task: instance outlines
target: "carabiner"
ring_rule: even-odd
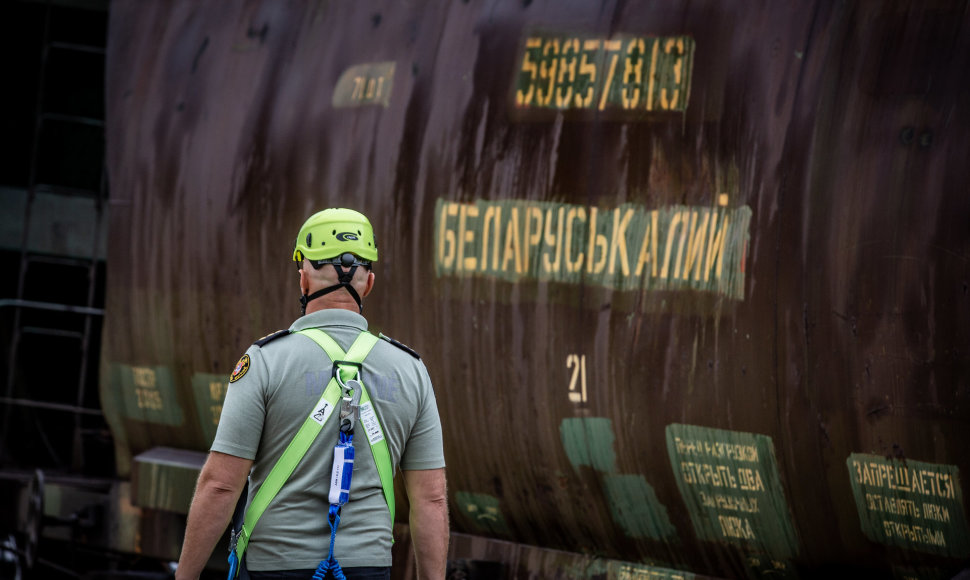
[[[359,407],[362,391],[362,386],[360,382],[354,379],[350,379],[341,385],[345,392],[342,401],[340,412],[340,430],[345,433],[352,433],[359,416]]]
[[[362,367],[361,363],[351,362],[353,361],[334,360],[332,368],[332,378],[336,378],[339,386],[346,392],[347,388],[344,383],[340,370],[340,366],[351,366],[356,367],[356,371],[355,378],[359,378]]]

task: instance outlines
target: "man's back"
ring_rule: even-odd
[[[365,318],[347,310],[331,309],[314,312],[295,321],[290,333],[253,346],[247,351],[249,368],[231,383],[212,450],[255,460],[251,479],[250,500],[309,413],[331,378],[332,362],[324,351],[309,338],[295,332],[308,328],[320,328],[346,350],[366,327]],[[327,555],[330,535],[327,513],[333,450],[337,438],[339,421],[334,415],[326,424],[308,452],[253,530],[246,558],[249,570],[312,569]],[[378,412],[394,468],[420,470],[444,468],[440,426],[430,379],[424,365],[412,352],[380,339],[364,361],[361,378]],[[362,424],[355,429],[355,461],[350,502],[343,507],[334,553],[343,567],[368,566],[390,566],[391,521],[379,477]]]

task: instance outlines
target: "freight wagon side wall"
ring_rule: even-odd
[[[159,447],[204,451],[212,437],[230,367],[254,339],[289,325],[298,312],[291,239],[309,213],[333,205],[366,212],[379,236],[378,288],[364,310],[373,326],[420,351],[432,372],[445,431],[454,529],[463,533],[701,573],[808,575],[850,567],[907,575],[948,573],[970,557],[962,479],[970,466],[963,444],[970,432],[970,304],[967,110],[970,44],[967,3],[802,2],[783,4],[542,2],[150,4],[116,1],[112,6],[108,64],[108,161],[113,199],[101,399],[113,426],[121,475],[132,473],[132,457]]]

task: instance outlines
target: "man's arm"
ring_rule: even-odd
[[[449,535],[448,511],[445,470],[441,468],[428,470],[403,470],[404,480],[410,506],[410,531],[416,559],[418,580],[441,580],[445,577]]]
[[[240,494],[247,480],[253,461],[222,453],[213,451],[209,455],[201,471],[188,517],[184,540],[176,574],[178,580],[198,578],[230,520]]]

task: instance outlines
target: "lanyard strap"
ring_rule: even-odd
[[[395,498],[393,488],[393,468],[387,443],[385,438],[380,420],[366,388],[361,383],[360,416],[360,423],[364,428],[377,468],[390,516],[391,526],[393,527],[395,515]],[[328,335],[321,330],[312,328],[300,332],[313,340],[328,353],[331,359],[337,361],[342,359],[350,361],[356,361],[352,356],[354,345],[345,355],[336,342]],[[357,340],[365,336],[369,337],[367,352],[376,344],[378,338],[364,331]]]
[[[342,393],[335,377],[332,377],[313,410],[303,423],[256,493],[246,513],[243,525],[231,538],[232,547],[230,556],[231,578],[242,559],[251,534],[258,520],[291,475],[332,413]],[[379,339],[366,331],[361,333],[345,354],[333,339],[317,328],[298,332],[311,338],[326,351],[337,366],[343,380],[348,380],[357,373],[354,365],[341,366],[335,362],[361,363]],[[393,490],[390,504],[393,515]],[[366,390],[362,390],[362,402],[366,396]],[[382,485],[385,476],[381,473]],[[387,487],[384,494],[387,498]]]

